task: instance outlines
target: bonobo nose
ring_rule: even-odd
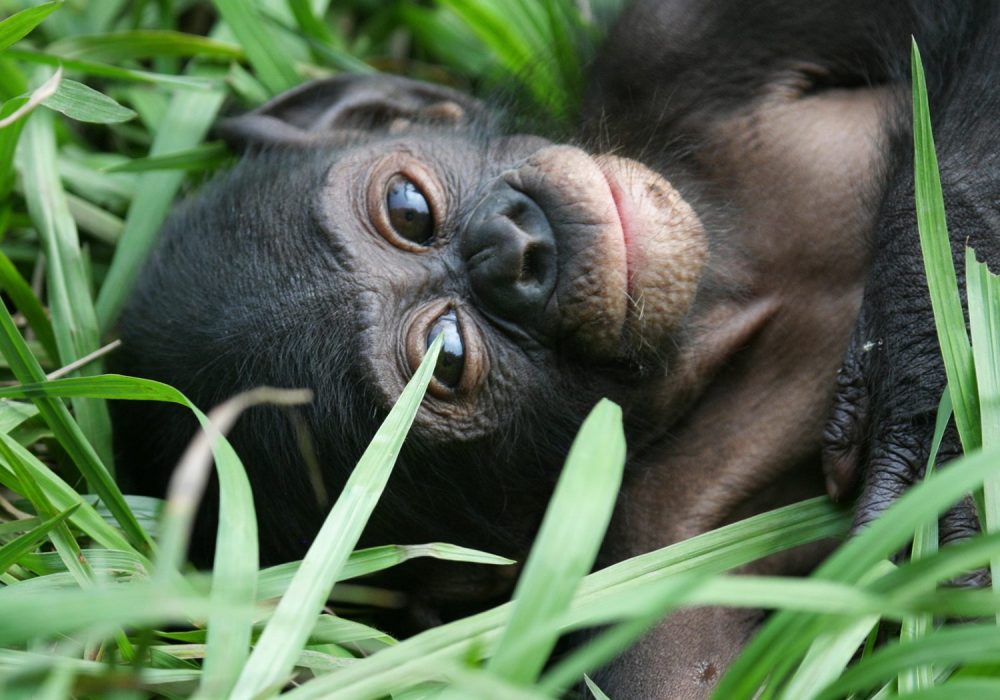
[[[556,280],[556,251],[553,231],[545,214],[535,200],[500,180],[480,203],[463,234],[460,249],[466,264],[473,291],[481,302],[499,316],[520,321],[524,315],[540,312],[553,292]]]

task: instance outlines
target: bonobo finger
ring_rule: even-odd
[[[870,405],[863,364],[864,351],[857,348],[859,341],[855,339],[848,350],[843,365],[837,374],[837,386],[831,414],[824,429],[822,459],[827,491],[832,500],[839,502],[853,494],[857,487],[862,471],[862,457],[869,428],[870,414]]]
[[[923,474],[929,450],[930,436],[923,436],[908,425],[895,425],[880,431],[873,439],[868,452],[869,458],[866,466],[864,485],[856,506],[854,521],[854,531],[859,530],[879,516],[889,507]]]

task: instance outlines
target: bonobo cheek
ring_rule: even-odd
[[[618,360],[656,353],[665,346],[692,304],[708,250],[704,228],[691,208],[667,180],[638,162],[614,156],[593,157],[578,149],[565,146],[549,146],[534,153],[524,164],[507,175],[509,184],[533,198],[545,211],[556,238],[559,275],[551,305],[557,307],[557,337],[575,353],[594,361]]]

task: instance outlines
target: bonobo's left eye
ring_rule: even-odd
[[[434,372],[435,379],[445,386],[451,389],[456,388],[462,379],[465,362],[465,351],[457,318],[454,310],[450,310],[436,320],[430,328],[425,342],[428,348],[438,335],[443,335],[443,344],[437,360]]]
[[[405,359],[409,372],[414,372],[423,360],[429,347],[438,337],[442,336],[442,344],[428,389],[429,395],[443,402],[471,401],[485,384],[489,369],[489,362],[482,334],[473,317],[449,299],[439,299],[423,306],[406,320]]]
[[[416,184],[404,175],[398,174],[391,178],[388,184],[386,196],[386,207],[390,224],[396,234],[410,242],[422,245],[429,245],[434,236],[434,223],[429,204],[426,197]]]

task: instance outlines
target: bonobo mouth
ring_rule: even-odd
[[[638,162],[615,156],[592,157],[581,150],[566,146],[549,146],[536,152],[510,176],[514,185],[531,196],[544,210],[555,235],[558,254],[558,279],[546,316],[555,317],[560,345],[589,361],[606,362],[660,354],[692,304],[707,254],[705,230],[691,207],[666,179]]]

